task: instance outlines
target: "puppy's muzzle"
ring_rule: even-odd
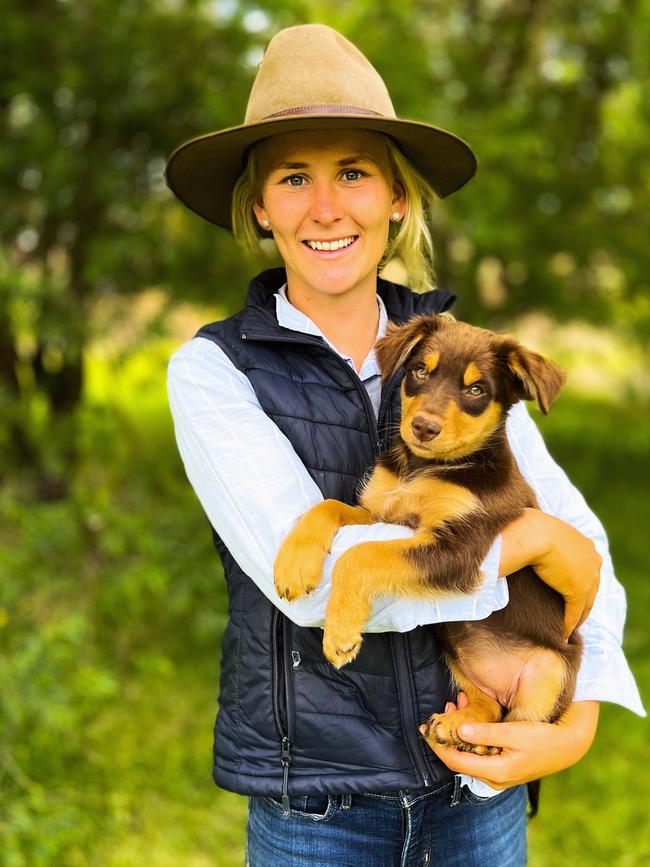
[[[421,442],[426,442],[431,440],[438,436],[442,429],[441,424],[436,421],[420,416],[416,416],[411,423],[411,428],[416,438]]]

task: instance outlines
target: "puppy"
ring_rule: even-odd
[[[323,646],[325,656],[337,669],[357,656],[374,597],[386,594],[419,598],[440,598],[475,592],[482,580],[480,566],[497,535],[529,507],[539,508],[533,492],[521,475],[509,447],[505,431],[507,411],[520,399],[534,399],[545,414],[564,383],[564,373],[553,363],[509,338],[441,316],[416,316],[401,327],[390,323],[385,337],[376,342],[376,354],[384,382],[402,366],[400,429],[390,449],[380,455],[361,493],[358,507],[327,499],[306,512],[290,532],[276,557],[274,576],[278,595],[292,601],[312,591],[321,580],[323,563],[337,530],[345,524],[402,523],[416,530],[412,538],[359,544],[346,551],[336,562],[326,615]],[[508,576],[509,605],[480,621],[457,622],[435,626],[454,683],[469,696],[466,709],[430,717],[425,737],[479,754],[497,752],[493,746],[464,743],[456,731],[462,722],[511,720],[556,721],[572,700],[581,654],[581,640],[575,632],[566,644],[563,638],[563,598],[527,568]]]

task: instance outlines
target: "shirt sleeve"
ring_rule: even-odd
[[[580,629],[584,642],[584,652],[574,700],[597,700],[617,703],[642,716],[646,716],[636,684],[622,649],[623,630],[626,612],[625,591],[615,576],[606,533],[601,523],[588,506],[584,498],[549,454],[539,430],[529,414],[525,404],[521,402],[511,408],[507,422],[508,439],[520,470],[535,492],[540,506],[544,511],[557,517],[572,525],[591,540],[602,558],[601,579],[598,593],[591,613]]]
[[[206,338],[196,337],[179,349],[169,361],[167,376],[169,402],[178,448],[189,480],[209,520],[240,567],[276,607],[299,626],[323,626],[333,567],[340,554],[359,542],[411,537],[414,530],[399,524],[346,525],[338,533],[324,565],[323,581],[311,595],[291,603],[277,597],[273,580],[273,564],[282,541],[300,516],[324,497],[287,438],[263,411],[249,379],[237,369],[219,346]],[[463,619],[481,619],[507,603],[507,583],[499,578],[500,538],[496,540],[483,564],[484,582],[476,593],[439,602],[389,598],[377,599],[366,631],[408,631],[421,624]]]

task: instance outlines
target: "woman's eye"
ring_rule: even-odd
[[[473,385],[468,389],[468,393],[473,396],[481,396],[485,394],[485,390],[481,386],[477,385]]]
[[[345,170],[344,175],[345,179],[349,181],[354,181],[359,180],[363,175],[363,171],[355,169],[353,170]]]
[[[302,186],[303,177],[299,175],[294,175],[288,177],[284,179],[284,183],[288,183],[288,185],[296,187]]]

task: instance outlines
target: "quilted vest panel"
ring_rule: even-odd
[[[229,593],[229,621],[223,638],[219,709],[215,726],[214,779],[219,786],[243,794],[275,796],[375,792],[434,785],[451,775],[421,739],[416,727],[449,698],[449,681],[431,627],[420,627],[408,633],[366,634],[359,657],[337,672],[322,656],[322,629],[301,628],[282,615],[237,564],[214,530],[215,545],[221,557]],[[287,280],[283,268],[264,272],[250,283],[245,309],[228,319],[203,326],[196,335],[215,341],[251,382],[263,410],[288,438],[324,496],[355,504],[361,479],[373,468],[377,452],[387,445],[388,433],[399,421],[399,374],[384,384],[377,422],[366,390],[356,373],[321,338],[281,328],[276,321],[274,292]],[[417,313],[441,312],[449,307],[455,297],[439,290],[417,296],[405,287],[379,279],[378,288],[390,320],[401,323]]]

